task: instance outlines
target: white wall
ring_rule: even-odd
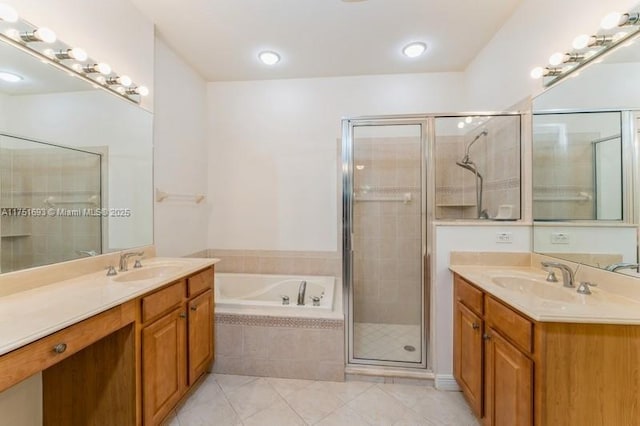
[[[204,80],[183,62],[161,39],[157,39],[155,55],[156,71],[156,102],[154,126],[154,152],[155,186],[166,192],[179,193],[198,193],[207,194],[207,139],[205,134],[206,86]],[[206,201],[200,204],[168,200],[155,204],[154,211],[155,244],[158,256],[184,256],[207,248],[207,228],[208,214],[211,204],[219,201],[208,197]]]
[[[573,40],[579,34],[598,31],[600,19],[609,12],[616,10],[623,11],[630,10],[638,0],[524,0],[520,6],[469,66],[466,71],[470,109],[499,110],[509,107],[527,96],[539,94],[542,89],[542,81],[530,79],[530,70],[537,66],[546,66],[549,57],[552,53],[569,49]]]
[[[22,18],[37,26],[46,26],[55,31],[59,39],[70,45],[84,48],[92,58],[110,64],[114,72],[129,75],[137,84],[146,85],[151,89],[150,95],[143,99],[143,106],[152,111],[154,103],[154,72],[153,55],[154,33],[153,23],[148,19],[128,0],[110,0],[106,2],[67,0],[11,0],[7,2],[13,6]]]
[[[209,199],[216,201],[209,217],[209,247],[235,249],[297,250],[337,251],[338,247],[337,227],[338,219],[338,181],[337,141],[341,136],[341,119],[350,116],[456,111],[465,109],[463,74],[458,73],[434,73],[378,76],[212,83],[208,84],[209,166]]]
[[[453,277],[449,269],[450,252],[455,251],[519,252],[531,252],[531,226],[503,226],[499,225],[459,226],[433,225],[434,247],[432,294],[432,321],[431,325],[434,347],[433,369],[436,376],[436,386],[446,389],[456,387],[452,377],[453,365]],[[507,232],[512,233],[512,243],[496,243],[496,235],[500,232]]]

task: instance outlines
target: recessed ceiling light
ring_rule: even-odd
[[[16,83],[23,80],[23,77],[19,76],[19,75],[7,72],[4,72],[0,71],[0,80],[11,83]]]
[[[413,42],[404,47],[402,51],[407,57],[414,58],[419,56],[423,54],[428,46],[425,43],[421,42]]]
[[[280,55],[275,52],[271,51],[262,51],[258,56],[261,61],[262,62],[267,65],[274,65],[280,61]]]

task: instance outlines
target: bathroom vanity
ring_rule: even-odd
[[[109,277],[102,271],[4,296],[0,303],[0,392],[37,373],[42,372],[43,425],[158,425],[210,367],[214,354],[214,299],[213,292],[215,259],[167,259],[155,258],[145,261],[145,266]]]
[[[640,358],[640,303],[624,297],[600,291],[591,295],[581,295],[559,283],[546,283],[540,271],[532,268],[505,269],[473,266],[451,266],[454,276],[454,375],[474,413],[486,425],[640,425],[640,407],[637,402],[640,391],[640,370],[637,365]]]

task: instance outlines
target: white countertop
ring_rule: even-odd
[[[558,271],[559,282],[549,283],[545,281],[546,273],[539,268],[500,266],[452,265],[449,269],[532,319],[541,322],[597,323],[602,324],[640,324],[640,301],[595,287],[591,288],[592,294],[588,295],[577,294],[576,288],[565,288],[562,283],[562,279]],[[520,279],[526,284],[521,288],[505,288],[497,284],[494,280],[500,277],[509,277],[515,280]],[[531,286],[536,286],[535,290],[531,290]],[[537,290],[542,296],[536,295]]]
[[[93,273],[0,297],[0,355],[4,354],[102,312],[152,291],[181,277],[215,264],[220,259],[194,258],[164,258],[157,257],[143,260],[143,268],[139,269],[130,268],[128,272],[123,272],[109,278],[103,270]],[[164,265],[170,265],[166,272],[151,278],[125,282],[117,281],[129,274]]]

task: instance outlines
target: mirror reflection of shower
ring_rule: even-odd
[[[457,165],[471,172],[475,175],[475,183],[477,206],[477,218],[482,219],[488,219],[489,217],[486,209],[483,209],[483,179],[482,174],[478,171],[478,167],[470,158],[470,147],[483,136],[487,136],[489,132],[485,129],[477,135],[475,137],[467,146],[465,150],[465,154],[461,161],[456,162]]]

